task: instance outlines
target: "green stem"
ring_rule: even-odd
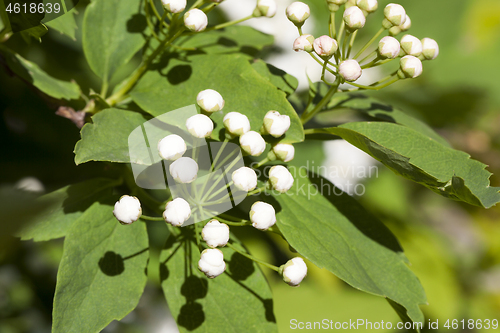
[[[335,17],[335,12],[331,12],[330,15],[329,29],[330,33],[330,37],[334,39],[336,38],[336,34]]]
[[[256,169],[268,162],[269,162],[269,158],[267,157],[265,158],[256,164],[251,166],[253,167],[252,168]]]
[[[189,9],[188,11],[192,9],[200,7],[205,1],[206,0],[197,0]]]
[[[338,66],[337,65],[332,63],[328,61],[328,62],[323,61],[323,62],[316,56],[312,53],[309,53],[312,58],[319,64],[322,66],[325,64],[323,63],[328,63],[330,65],[335,66],[333,67],[338,68]],[[334,75],[337,75],[337,73],[332,70],[333,69],[327,67],[327,70]]]
[[[374,56],[377,56],[377,52],[376,50],[374,51],[373,52],[369,54],[361,60],[360,59],[359,64],[361,64],[367,60],[368,59]]]
[[[279,268],[271,264],[270,264],[258,259],[251,255],[238,249],[233,245],[231,243],[227,243],[227,245],[226,246],[237,252],[242,255],[253,261],[269,268],[276,271],[277,272],[279,272]]]
[[[155,50],[132,75],[128,81],[114,94],[105,101],[111,106],[115,105],[119,99],[131,90],[135,84],[142,76],[147,70],[156,57],[163,51],[163,49],[169,45],[177,38],[181,35],[185,28],[181,26],[180,30],[169,39],[167,38],[162,42],[159,45]]]
[[[201,202],[204,202],[214,189],[220,181],[224,178],[225,174],[226,173],[222,173],[217,179],[204,196],[202,197]],[[231,170],[235,164],[240,160],[240,156],[238,154],[238,157],[234,160],[233,161],[225,171],[225,172],[229,172],[230,168]]]
[[[354,42],[355,39],[357,35],[358,31],[357,29],[351,36],[351,38],[349,44],[347,53],[346,58],[349,58]]]
[[[246,220],[245,220],[238,222],[234,221],[230,221],[220,217],[221,216],[217,216],[216,219],[219,220],[219,221],[232,226],[246,226],[251,224],[251,222]]]
[[[251,19],[255,17],[253,15],[249,15],[249,16],[236,20],[223,23],[206,29],[205,31],[219,30],[220,29],[233,25],[243,22],[250,19]]]
[[[400,78],[396,76],[395,78],[386,83],[381,85],[371,86],[360,85],[352,82],[345,82],[361,89],[372,90],[379,90],[388,86],[398,81],[399,79]],[[377,84],[376,82],[375,84]]]
[[[302,124],[306,123],[316,115],[330,100],[335,94],[337,91],[340,84],[340,77],[337,77],[336,81],[335,81],[334,85],[332,85],[327,93],[323,98],[316,106],[314,109],[309,112],[303,112],[305,113],[301,116],[301,120]]]
[[[340,61],[342,61],[343,60],[342,56],[341,49],[343,42],[345,26],[345,23],[343,19],[342,21],[337,40],[338,49],[337,52],[339,60]]]
[[[247,193],[247,196],[249,196],[260,193],[263,191],[265,191],[267,187],[267,185],[265,185],[263,186]]]
[[[142,216],[140,218],[145,220],[156,221],[164,221],[164,218],[162,217],[152,217],[144,215],[140,215]]]
[[[381,34],[386,30],[383,26],[372,38],[373,39],[369,40],[367,44],[359,51],[358,52],[353,58],[353,59],[357,59]]]
[[[220,188],[220,189],[213,193],[206,199],[207,201],[213,198],[217,195],[223,191],[227,189],[232,185],[233,185],[233,181],[231,180],[230,182],[225,185],[225,186]]]
[[[386,59],[381,61],[377,61],[379,60],[378,56],[377,58],[368,64],[360,67],[363,69],[367,68],[371,68],[375,67],[380,66],[389,62],[393,61],[395,59]]]
[[[200,234],[198,222],[194,224],[195,234],[196,241],[200,254],[202,251],[202,250],[200,242]]]

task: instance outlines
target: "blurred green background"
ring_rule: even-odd
[[[424,63],[424,74],[418,79],[404,81],[373,95],[429,123],[456,148],[489,165],[492,185],[500,186],[500,61],[500,0],[401,0],[413,22],[410,33],[420,38],[431,37],[439,42],[441,54],[436,60]],[[411,268],[420,279],[426,291],[429,305],[421,306],[427,318],[440,321],[441,327],[447,319],[500,319],[500,206],[485,210],[448,200],[397,176],[380,165],[378,177],[366,180],[366,194],[357,198],[396,234],[412,264]],[[0,211],[6,211],[12,203],[15,184],[24,177],[35,177],[43,184],[46,192],[106,172],[106,165],[99,163],[90,163],[75,167],[73,149],[80,132],[69,120],[55,115],[59,102],[47,98],[0,68],[0,143],[1,147],[0,168]],[[52,304],[58,262],[62,254],[62,239],[43,243],[21,242],[8,236],[6,230],[13,229],[2,219],[0,253],[0,332],[50,332]],[[398,317],[385,300],[354,290],[328,272],[309,264],[309,274],[299,288],[290,288],[272,271],[265,270],[273,291],[276,317],[281,332],[290,332],[290,319],[300,321],[320,321],[325,318],[340,321],[363,319],[370,321],[398,321]],[[51,29],[40,44],[35,39],[27,45],[20,36],[15,35],[5,44],[56,78],[77,81],[85,93],[100,88],[97,78],[90,70],[82,53],[80,28],[75,41]],[[153,277],[137,310],[123,320],[106,328],[105,332],[171,332],[164,320],[167,308],[155,275],[154,261],[150,264]],[[279,238],[245,228],[238,233],[254,255],[279,265],[293,255]],[[296,164],[310,159],[320,164],[325,157],[320,141],[297,145]],[[327,32],[327,19],[325,0],[307,0],[316,21],[315,35]],[[382,13],[381,9],[371,17],[359,38],[368,40],[379,27]],[[167,234],[162,225],[153,225],[150,229],[151,240],[161,245]],[[115,79],[115,83],[139,63],[136,58]],[[79,28],[86,2],[82,0],[76,9]],[[211,22],[224,21],[224,15],[219,12],[210,17]],[[84,106],[81,101],[68,104],[78,110]],[[274,48],[266,51],[264,57],[281,50]],[[379,1],[379,8],[384,6],[390,1]]]

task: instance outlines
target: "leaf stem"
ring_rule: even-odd
[[[142,214],[140,218],[145,220],[156,221],[164,221],[164,218],[162,217],[154,217],[143,215]]]
[[[353,58],[353,59],[357,59],[381,34],[386,30],[383,26],[368,42],[362,49],[358,51],[358,52]]]
[[[306,123],[315,116],[315,114],[319,112],[329,101],[335,94],[337,91],[340,84],[340,78],[338,75],[337,78],[334,84],[335,85],[332,85],[327,93],[323,98],[314,108],[314,109],[309,112],[303,112],[305,113],[301,116],[301,120],[302,124]]]
[[[220,29],[237,24],[248,20],[254,18],[254,16],[253,15],[249,15],[249,16],[236,20],[223,23],[206,29],[205,31],[219,30]]]
[[[388,82],[384,84],[371,86],[367,86],[358,84],[351,82],[345,82],[353,86],[357,87],[361,89],[372,90],[379,90],[388,86],[398,81],[400,78],[396,76],[391,80]],[[378,82],[377,82],[373,84],[378,84]]]
[[[229,243],[228,242],[226,246],[237,252],[242,255],[253,261],[278,272],[279,272],[279,268],[271,264],[270,264],[258,259],[251,255],[236,248],[233,244]]]

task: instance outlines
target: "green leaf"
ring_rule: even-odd
[[[64,237],[73,223],[77,220],[84,214],[85,210],[95,202],[110,197],[112,193],[112,187],[119,183],[115,180],[98,178],[67,186],[38,198],[35,203],[46,206],[45,210],[34,218],[19,234],[22,240],[44,241],[57,238]]]
[[[147,279],[145,272],[148,259],[148,237],[145,223],[139,221],[129,225],[121,225],[112,214],[113,206],[95,203],[73,225],[66,236],[63,255],[57,277],[57,282],[54,303],[52,332],[56,333],[85,332],[99,332],[113,320],[120,320],[135,308],[143,292]]]
[[[142,14],[138,14],[142,2],[139,0],[94,0],[88,6],[85,13],[83,21],[83,47],[86,58],[91,68],[97,76],[103,79],[104,82],[108,82],[116,71],[130,60],[141,48],[144,44],[145,40],[141,34],[144,29],[143,25],[145,19]]]
[[[75,162],[77,165],[89,161],[108,161],[122,163],[131,163],[130,159],[128,142],[128,138],[132,131],[147,120],[142,114],[135,112],[111,108],[101,111],[92,117],[92,123],[85,124],[81,131],[81,140],[76,143],[75,150]]]
[[[243,55],[199,55],[190,57],[188,61],[176,59],[171,59],[156,71],[147,72],[131,92],[132,99],[144,110],[154,116],[158,116],[185,106],[196,103],[196,97],[199,92],[206,89],[216,89],[226,101],[223,112],[218,112],[211,115],[215,128],[211,138],[218,140],[223,136],[224,128],[222,121],[224,114],[232,111],[236,111],[244,114],[249,118],[252,130],[259,131],[262,125],[265,114],[270,110],[276,110],[291,117],[291,126],[281,141],[290,143],[303,141],[304,136],[302,124],[294,109],[287,100],[284,92],[280,91],[265,78],[258,74]]]
[[[65,99],[69,100],[74,99],[78,99],[80,95],[80,87],[74,82],[68,82],[56,79],[50,76],[46,73],[37,65],[23,58],[19,54],[14,53],[4,46],[0,45],[0,53],[9,69],[13,72],[20,78],[26,82],[31,84],[44,93],[57,99]]]
[[[58,17],[46,23],[47,26],[58,31],[62,34],[66,35],[72,39],[76,40],[75,34],[76,34],[77,25],[74,16],[76,10],[71,10],[65,14]]]
[[[489,181],[491,173],[485,170],[486,166],[478,161],[471,159],[467,153],[452,149],[410,128],[396,124],[381,122],[354,122],[331,128],[315,130],[317,132],[330,133],[341,137],[381,162],[399,175],[421,184],[439,194],[452,199],[466,202],[473,205],[489,208],[500,201],[500,187],[491,187]]]
[[[272,295],[268,284],[258,266],[250,260],[226,247],[221,248],[226,262],[226,272],[214,279],[207,279],[204,274],[200,272],[197,266],[200,256],[197,245],[193,243],[191,229],[181,228],[182,234],[176,238],[171,235],[162,251],[160,259],[160,280],[171,312],[181,332],[276,332],[277,328],[273,311]]]
[[[39,42],[41,43],[41,37],[47,33],[48,32],[48,28],[44,24],[40,24],[31,28],[20,31],[20,34],[27,44],[31,42],[31,38],[33,38]]]
[[[293,76],[272,65],[268,64],[263,61],[259,59],[260,60],[256,60],[252,63],[252,67],[262,76],[266,78],[275,86],[287,94],[287,96],[295,92],[298,86],[298,80]]]
[[[395,123],[406,126],[413,129],[445,146],[449,146],[446,140],[439,135],[429,126],[425,123],[408,115],[399,109],[391,106],[362,94],[341,94],[343,95],[336,96],[328,103],[328,108],[338,109],[339,108],[349,108],[363,113],[375,119]]]
[[[266,46],[272,45],[274,40],[273,36],[261,32],[253,28],[246,26],[237,25],[224,28],[221,30],[210,31],[185,37],[180,37],[176,44],[184,48],[195,48],[197,52],[202,52],[211,54],[236,53],[242,53],[253,58],[261,50]]]
[[[291,246],[318,267],[327,269],[352,286],[363,291],[390,299],[405,307],[408,315],[415,322],[424,322],[424,317],[419,308],[419,304],[424,304],[426,299],[424,291],[419,281],[407,266],[407,260],[396,238],[379,220],[370,214],[355,200],[325,179],[308,172],[303,168],[299,168],[293,188],[285,194],[275,197],[279,204],[277,223],[282,233]]]

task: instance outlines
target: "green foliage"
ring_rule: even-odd
[[[415,322],[424,322],[424,317],[418,306],[426,303],[425,294],[417,278],[407,266],[408,261],[395,237],[382,223],[369,213],[351,197],[343,192],[325,179],[299,168],[299,173],[295,178],[295,185],[288,193],[277,197],[280,207],[277,223],[284,236],[291,246],[318,267],[327,269],[343,280],[357,289],[390,299],[405,307],[409,317]]]
[[[104,82],[108,82],[116,71],[130,60],[141,48],[144,45],[145,41],[141,33],[144,29],[144,18],[142,14],[138,14],[141,2],[140,0],[94,0],[86,9],[83,22],[83,47],[85,55],[90,66],[94,73],[101,78]]]
[[[117,222],[112,213],[114,207],[96,202],[71,226],[66,236],[63,256],[58,273],[53,315],[53,333],[83,332],[99,332],[113,320],[120,320],[136,307],[143,292],[147,279],[145,271],[148,259],[148,238],[145,224],[140,222],[127,226],[122,226]]]
[[[62,34],[66,35],[72,39],[76,41],[76,32],[77,26],[74,15],[76,10],[72,9],[65,14],[58,17],[46,23],[47,26],[58,31]]]
[[[82,139],[75,145],[75,163],[79,164],[90,161],[108,161],[122,163],[129,163],[130,161],[128,142],[128,138],[131,132],[147,120],[142,114],[135,112],[116,109],[107,109],[100,112],[92,117],[93,123],[88,123],[82,128],[81,133]]]
[[[66,236],[73,223],[78,220],[93,203],[107,198],[111,195],[112,187],[116,186],[118,182],[108,179],[98,178],[65,187],[38,198],[35,204],[44,206],[44,210],[42,214],[36,216],[19,234],[22,240],[45,241]]]
[[[435,192],[449,198],[466,202],[470,204],[489,208],[500,201],[500,188],[489,186],[489,179],[492,174],[485,170],[486,165],[471,159],[469,155],[463,152],[452,149],[410,128],[391,123],[379,122],[352,122],[334,128],[330,128],[316,131],[338,135],[383,163],[397,174],[426,186]]]
[[[214,279],[208,279],[198,269],[199,252],[193,238],[193,234],[183,228],[181,234],[176,237],[172,236],[167,240],[160,257],[160,277],[162,286],[172,314],[176,321],[181,332],[277,332],[276,321],[274,316],[271,290],[265,278],[257,264],[238,253],[226,247],[221,249],[226,259],[226,273]],[[241,248],[238,241],[233,236],[233,241]]]
[[[67,82],[53,78],[43,71],[38,65],[23,58],[18,54],[12,52],[7,48],[0,45],[0,52],[10,70],[27,83],[31,84],[44,93],[55,98],[60,99],[64,98],[68,100],[79,98],[80,94],[79,86],[74,82]]]

